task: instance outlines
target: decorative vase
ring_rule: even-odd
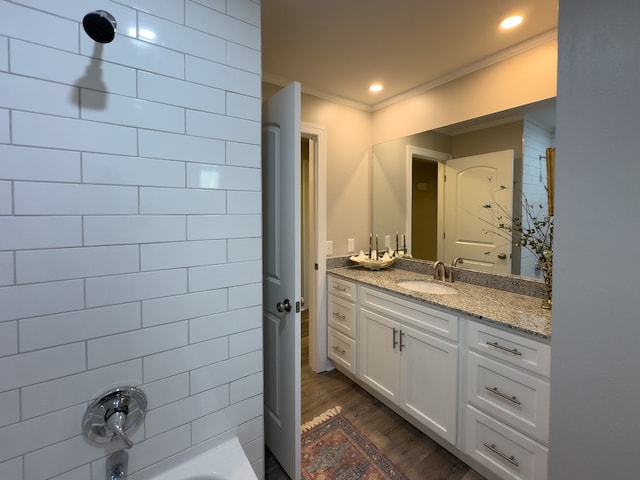
[[[547,309],[552,309],[552,270],[553,264],[551,260],[540,261],[540,265],[542,272],[545,285],[545,291],[546,295],[542,303],[542,308]]]

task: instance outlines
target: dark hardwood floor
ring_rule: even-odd
[[[308,365],[309,352],[308,343],[308,316],[305,311],[302,320],[302,372],[301,376],[302,392],[302,424],[333,407],[341,405],[343,415],[410,480],[483,480],[482,476],[451,454],[345,376],[336,370],[319,374],[314,373]],[[265,470],[265,479],[270,480],[285,480],[290,479],[267,450]]]

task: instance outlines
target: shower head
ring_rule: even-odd
[[[109,43],[115,38],[115,34],[117,23],[114,17],[109,12],[102,10],[97,10],[86,15],[85,16],[82,23],[85,31],[90,38],[99,43]]]

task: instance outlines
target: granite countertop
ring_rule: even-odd
[[[341,267],[327,270],[327,272],[346,279],[354,280],[362,284],[375,287],[435,306],[444,308],[503,328],[510,329],[545,340],[551,340],[551,310],[541,309],[541,299],[534,297],[456,281],[446,284],[458,290],[458,294],[441,295],[417,292],[397,286],[397,282],[409,280],[420,280],[433,281],[433,276],[396,268],[374,271],[366,270],[361,267]]]

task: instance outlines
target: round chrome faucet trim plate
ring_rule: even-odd
[[[147,403],[145,394],[136,387],[126,386],[109,391],[94,401],[86,410],[83,421],[83,432],[91,442],[101,444],[121,440],[127,449],[134,445],[129,439],[130,435],[136,431],[143,421],[146,413]]]

